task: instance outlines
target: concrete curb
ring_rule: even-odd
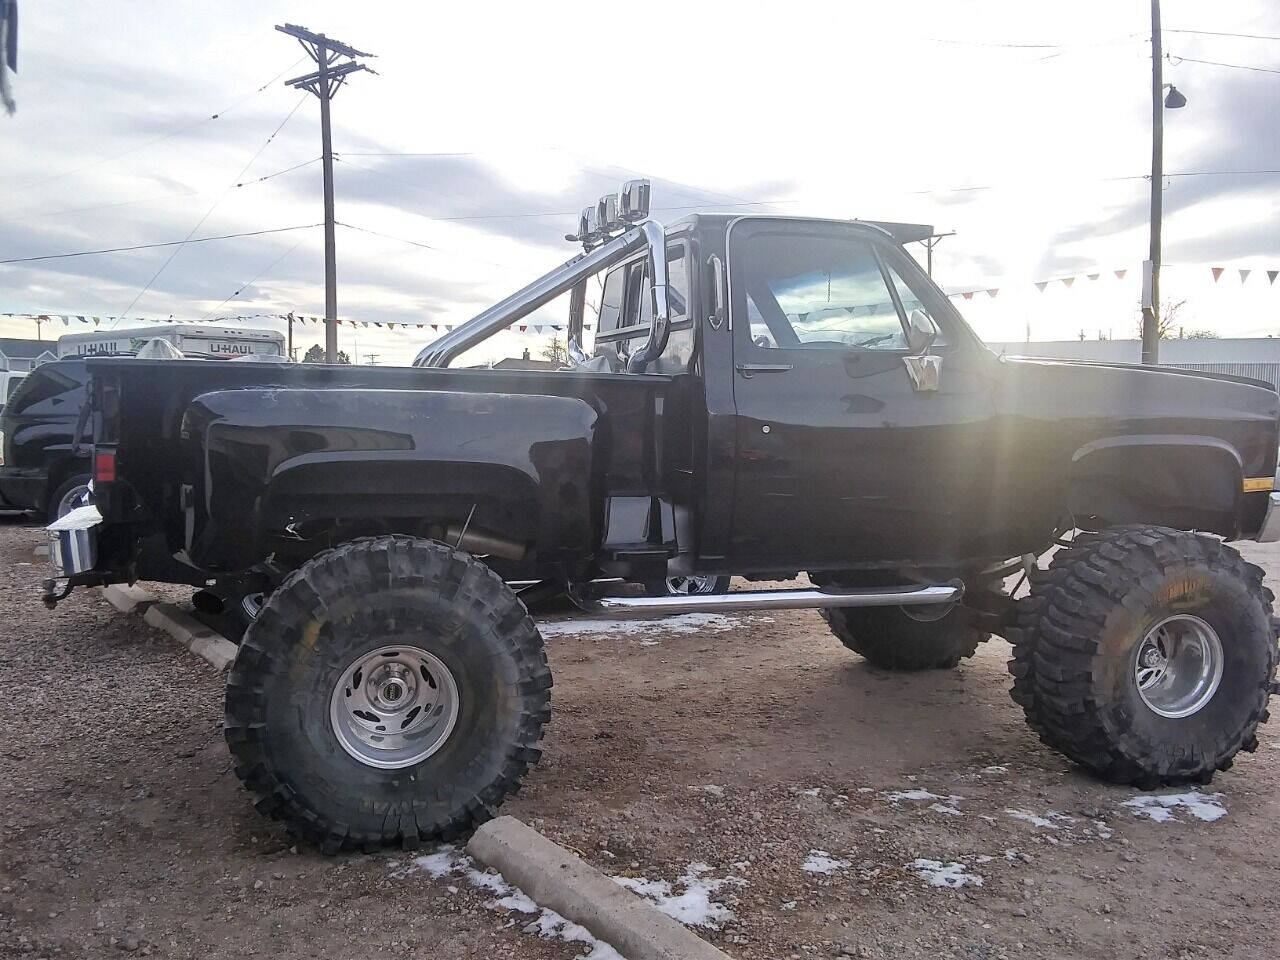
[[[194,653],[206,660],[220,671],[225,670],[235,658],[238,647],[224,637],[196,620],[184,611],[172,604],[164,603],[152,603],[145,611],[143,618],[146,623],[168,633]]]
[[[157,598],[135,585],[112,584],[104,587],[97,588],[99,592],[108,603],[118,611],[127,614],[131,613],[140,607],[148,606],[157,602]]]
[[[506,879],[540,904],[587,928],[595,936],[611,945],[629,960],[730,960],[729,956],[676,921],[514,817],[501,816],[480,827],[467,845],[468,854],[501,872]]]

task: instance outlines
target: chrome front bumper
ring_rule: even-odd
[[[1273,542],[1280,541],[1280,492],[1273,492],[1269,494],[1267,507],[1261,527],[1255,539],[1259,542]]]

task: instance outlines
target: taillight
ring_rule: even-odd
[[[94,479],[96,483],[110,483],[116,480],[116,456],[115,451],[96,451],[94,457]]]

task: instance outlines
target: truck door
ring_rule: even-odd
[[[988,506],[994,481],[992,386],[999,365],[905,250],[877,230],[852,224],[746,218],[732,224],[728,239],[736,445],[732,553],[738,570],[836,569],[852,563],[900,560],[908,564],[982,555],[1004,539]],[[941,333],[931,352],[943,357],[938,390],[918,391],[906,368],[908,319],[916,309],[931,317]]]

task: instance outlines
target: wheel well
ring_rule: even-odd
[[[87,476],[91,474],[91,463],[87,458],[68,455],[58,461],[50,468],[44,494],[44,506],[47,508],[54,493],[71,478],[81,473]]]
[[[1119,442],[1111,445],[1082,448],[1071,465],[1067,489],[1068,508],[1079,523],[1097,528],[1136,523],[1154,523],[1185,530],[1207,530],[1230,538],[1238,532],[1241,483],[1240,461],[1230,448],[1213,443],[1172,443],[1164,444]]]

